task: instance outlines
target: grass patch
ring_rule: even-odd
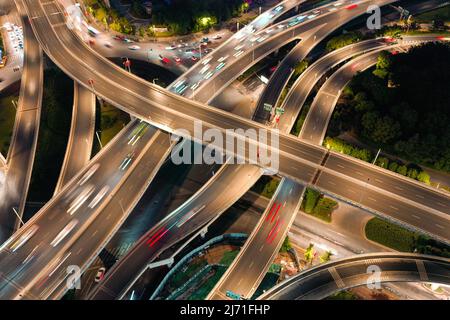
[[[13,98],[16,102],[18,99],[18,95],[9,95],[0,97],[0,151],[2,155],[6,158],[10,144],[14,125],[15,119],[16,110],[11,101]]]
[[[256,185],[252,186],[251,190],[267,198],[272,198],[280,182],[278,178],[270,176],[263,176],[254,184]]]
[[[271,272],[272,266],[274,265],[272,265],[268,272],[265,276],[250,300],[254,300],[261,295],[266,291],[275,286],[279,278],[279,270],[278,273]]]
[[[326,298],[326,300],[358,300],[358,297],[353,293],[349,291],[345,290],[336,293]]]
[[[300,133],[302,127],[306,118],[308,111],[309,113],[310,106],[309,104],[305,104],[302,108],[300,113],[296,121],[296,122],[291,131],[291,134],[298,136]]]
[[[103,103],[100,107],[100,114],[101,112],[99,129],[100,133],[100,138],[102,142],[103,147],[110,141],[114,138],[115,135],[123,129],[127,124],[130,120],[130,118],[128,114],[113,106],[107,103]]]
[[[332,219],[332,212],[338,207],[338,203],[334,200],[329,198],[324,197],[321,193],[313,189],[307,188],[305,192],[305,195],[302,203],[301,208],[304,212],[322,220],[326,222],[330,223]]]
[[[239,250],[232,250],[234,251],[225,252],[219,263],[219,264],[229,266],[233,261],[239,252]]]
[[[215,266],[215,273],[211,277],[194,292],[186,299],[189,300],[204,300],[214,287],[220,279],[225,272],[226,271],[226,267],[219,266]]]
[[[365,228],[366,237],[370,240],[399,251],[406,252],[415,252],[445,257],[450,258],[450,247],[444,244],[429,238],[422,234],[415,232],[409,230],[385,220],[375,217],[368,221]]]
[[[396,250],[404,252],[413,252],[415,247],[415,233],[399,226],[376,217],[370,220],[369,220],[365,227],[366,237],[371,240]]]
[[[450,22],[450,5],[448,5],[437,9],[426,12],[415,17],[416,22],[430,22],[437,19],[437,20],[441,20],[445,22]]]
[[[182,285],[188,281],[190,277],[194,275],[206,265],[207,265],[207,261],[203,259],[202,260],[189,264],[185,270],[184,267],[181,271],[174,274],[170,282],[170,287],[175,288],[181,287]]]
[[[331,223],[332,217],[332,212],[338,207],[338,203],[334,200],[329,198],[321,197],[323,198],[320,198],[317,204],[312,213],[312,215],[326,222]]]

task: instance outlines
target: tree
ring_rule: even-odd
[[[408,168],[404,165],[402,165],[397,168],[397,173],[401,174],[402,175],[406,176]]]
[[[320,262],[323,263],[330,261],[330,259],[333,254],[331,251],[326,251],[318,258],[320,258]]]
[[[280,252],[285,252],[289,251],[292,247],[292,245],[288,236],[287,235],[281,247]]]
[[[428,173],[424,171],[421,171],[417,176],[417,180],[425,183],[429,185],[430,185],[431,181],[430,182],[430,177]]]
[[[387,169],[389,165],[389,159],[388,159],[385,157],[378,157],[377,162],[376,160],[376,165],[381,167]]]
[[[304,254],[304,257],[307,263],[312,264],[313,260],[315,255],[314,244],[310,243]]]

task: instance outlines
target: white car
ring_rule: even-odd
[[[37,225],[33,225],[21,235],[18,240],[11,245],[10,248],[11,251],[14,252],[16,251],[26,243],[37,231],[39,227]]]
[[[52,246],[55,247],[73,230],[78,223],[78,221],[77,219],[73,219],[75,220],[70,221],[59,233],[54,239],[51,243]]]
[[[136,45],[131,45],[133,46],[129,46],[128,49],[133,50],[139,50],[140,48],[140,47]]]

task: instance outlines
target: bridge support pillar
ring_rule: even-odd
[[[208,227],[206,227],[202,229],[200,235],[203,239],[208,231]]]
[[[174,262],[174,258],[172,257],[167,259],[166,259],[150,263],[149,265],[148,263],[148,269],[150,269],[166,265],[170,268]]]

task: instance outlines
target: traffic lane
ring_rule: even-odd
[[[23,298],[36,299],[40,295],[35,292],[29,292],[29,289],[35,287],[43,291],[47,288],[45,285],[48,278],[52,277],[61,264],[68,259],[67,247],[71,245],[82,232],[89,226],[99,213],[100,206],[93,206],[95,207],[83,210],[84,216],[74,215],[80,222],[75,227],[63,240],[63,242],[54,247],[47,243],[51,240],[45,239],[40,242],[45,252],[37,252],[36,255],[38,259],[30,262],[30,267],[24,277],[13,279],[22,292],[26,292]],[[107,175],[110,188],[109,191],[110,192],[119,181],[121,177],[113,174]],[[11,299],[15,297],[16,292],[10,287],[10,292],[1,292],[1,297],[5,299]],[[39,233],[31,239],[35,241],[40,240],[41,233]],[[107,193],[101,200],[105,201],[112,193]],[[114,165],[114,170],[118,170],[118,166]],[[38,260],[45,265],[38,265]],[[98,185],[102,185],[101,183],[94,181]],[[83,209],[84,205],[79,208]],[[68,215],[69,219],[72,218]]]
[[[450,214],[450,198],[438,191],[431,190],[420,185],[420,182],[408,181],[408,179],[399,179],[396,174],[387,171],[381,168],[378,169],[356,160],[350,161],[346,158],[342,158],[339,154],[331,153],[326,163],[326,168],[339,171],[356,179],[366,182],[370,185],[383,189],[394,194],[398,194],[407,199],[414,202],[420,203],[443,213]],[[380,175],[380,172],[385,174]]]
[[[195,195],[183,205],[171,213],[158,224],[149,230],[110,271],[106,273],[105,277],[90,295],[89,300],[115,299],[121,292],[145,266],[156,258],[163,251],[189,235],[222,212],[236,201],[258,180],[262,173],[258,167],[252,166],[228,165],[231,169],[216,173],[218,179],[210,180],[207,185],[201,192]],[[235,192],[228,192],[224,194],[222,191],[231,187],[235,188]],[[199,208],[203,208],[189,219],[189,215]],[[183,223],[183,216],[187,220]],[[218,193],[224,196],[217,197]]]
[[[1,213],[0,218],[0,243],[3,243],[18,227],[19,222],[13,210],[15,209],[20,217],[23,212],[34,159],[34,153],[36,148],[40,117],[42,94],[43,69],[42,54],[38,43],[32,32],[31,27],[28,23],[23,23],[24,41],[25,46],[24,51],[23,71],[18,106],[15,121],[13,134],[7,157],[8,169],[6,172],[5,182],[2,187],[4,196],[0,208]]]
[[[435,235],[446,241],[450,240],[448,232],[450,226],[450,221],[445,217],[434,214],[428,210],[416,206],[400,199],[394,194],[390,194],[363,187],[359,184],[349,181],[338,176],[333,175],[322,171],[315,186],[344,198],[380,213],[388,217],[393,218],[398,221],[409,225],[419,230],[422,230]]]
[[[431,282],[435,281],[444,284],[450,282],[450,272],[448,263],[425,256],[416,258],[406,255],[389,255],[377,254],[379,255],[358,256],[334,262],[305,271],[294,277],[286,281],[277,288],[264,297],[264,299],[290,300],[299,299],[323,299],[333,293],[341,290],[346,287],[352,287],[366,284],[370,279],[372,273],[367,271],[369,266],[376,266],[380,268],[381,273],[380,278],[383,282],[396,281],[402,281],[417,282],[425,280],[423,271],[422,273],[417,264],[423,264],[425,271],[431,270],[431,273],[426,272],[426,275]]]
[[[208,84],[212,81],[214,85],[218,88],[218,83],[223,82],[225,70],[229,68],[238,61],[242,61],[243,56],[252,57],[253,63],[285,44],[292,41],[293,39],[303,37],[308,32],[322,24],[326,21],[334,21],[339,20],[342,14],[344,20],[345,19],[357,14],[357,12],[363,13],[365,11],[358,8],[350,13],[344,12],[344,10],[333,12],[326,12],[326,10],[321,11],[319,16],[317,18],[310,20],[305,20],[301,23],[293,27],[286,28],[285,22],[277,24],[284,26],[281,28],[276,28],[269,36],[269,40],[255,46],[255,42],[253,42],[246,47],[243,55],[239,59],[236,57],[231,57],[227,60],[228,66],[224,68],[224,71],[220,71],[220,73],[215,72]],[[201,81],[202,76],[198,77],[195,79],[191,76],[190,82]],[[234,45],[238,45],[241,41],[236,39]],[[207,84],[203,83],[200,87],[202,89]],[[231,81],[233,79],[228,79],[225,84]],[[257,33],[254,35],[249,36],[261,36]],[[215,77],[222,78],[215,81]],[[307,11],[312,13],[313,10]],[[194,92],[188,91],[189,94]],[[245,37],[244,40],[248,40]]]
[[[146,86],[142,85],[148,83],[136,77],[118,77],[115,83],[120,83],[122,86],[125,85],[123,79],[130,79],[133,83],[126,84],[128,88],[132,88],[132,91],[136,93],[142,93],[143,96],[148,96],[148,100],[157,101],[159,100],[161,104],[171,104],[172,98],[168,96],[166,92],[156,92],[152,90],[148,90]],[[123,72],[120,68],[115,67],[111,68],[111,65],[109,61],[100,58],[95,60],[103,67],[106,62],[106,69],[102,71],[101,67],[97,67],[96,70],[100,70],[103,75],[112,81],[118,74],[117,69]],[[176,106],[182,108],[181,112],[186,112],[186,114],[190,114],[193,112],[192,108],[183,104],[178,103]],[[90,58],[96,56],[91,54],[84,54],[83,57],[83,61],[87,62]],[[308,157],[311,153],[315,152],[314,148],[310,148],[302,154]],[[68,34],[64,31],[63,33],[70,38],[68,39],[76,40],[75,36],[72,33]],[[96,91],[101,91],[98,88],[99,82],[95,81],[94,87]],[[231,124],[230,128],[242,127],[238,124]],[[85,46],[74,46],[80,49]],[[303,147],[308,148],[308,146],[306,145]],[[320,155],[323,151],[319,151]],[[67,28],[62,29],[67,31]],[[206,112],[200,111],[204,114]],[[96,63],[93,60],[92,63]],[[251,127],[247,127],[246,129]]]
[[[203,113],[205,114],[202,116],[210,118],[213,116],[209,113],[207,114]],[[166,97],[165,95],[161,93],[162,94],[160,94],[162,98],[165,98]],[[190,109],[191,114],[193,110],[194,109]],[[211,120],[213,120],[213,121],[209,121],[213,123],[214,123],[214,121],[212,118]],[[162,120],[162,123],[164,123],[164,120]],[[193,125],[191,124],[190,124],[191,126]],[[134,96],[133,99],[135,98]],[[105,89],[107,89],[106,87]],[[161,99],[163,100],[165,99]],[[170,100],[169,98],[168,100]],[[161,101],[163,102],[165,101]],[[126,105],[125,103],[124,105]],[[136,105],[135,103],[134,105]]]
[[[339,11],[324,16],[320,16],[307,26],[313,27],[309,30],[315,35],[309,35],[308,32],[302,34],[303,40],[303,44],[301,43],[295,47],[282,62],[272,76],[258,103],[258,114],[264,121],[269,116],[268,112],[263,110],[264,103],[275,105],[281,92],[292,73],[291,70],[297,62],[303,59],[313,48],[315,44],[317,44],[341,25],[342,25],[354,18],[365,13],[367,4],[361,4],[353,10],[345,10],[344,8]],[[325,23],[325,26],[312,31],[312,28],[317,27],[321,23]],[[380,5],[387,2],[379,1]]]
[[[278,252],[279,248],[283,242],[290,223],[296,215],[304,189],[304,187],[289,179],[285,179],[271,206],[267,207],[265,214],[261,218],[262,222],[254,232],[254,237],[247,240],[249,244],[243,250],[238,256],[224,276],[226,277],[224,282],[216,289],[212,299],[223,299],[228,289],[246,298],[250,298],[267,271]]]
[[[159,131],[156,134],[156,138],[147,145],[145,152],[138,165],[134,168],[132,173],[126,178],[113,198],[104,206],[85,232],[65,251],[72,253],[66,261],[58,267],[57,274],[46,281],[45,285],[45,289],[41,286],[34,286],[29,292],[34,296],[39,296],[40,299],[47,299],[49,295],[57,297],[67,289],[65,280],[69,274],[66,271],[67,267],[73,265],[79,266],[82,271],[86,269],[93,257],[97,256],[102,247],[108,240],[114,231],[118,229],[127,216],[124,212],[130,212],[132,208],[137,202],[142,191],[149,185],[171,148],[168,135]]]
[[[348,59],[362,51],[370,50],[387,45],[378,39],[374,39],[348,46],[347,46],[340,50],[336,50],[323,57],[304,71],[296,81],[289,92],[282,106],[286,112],[280,118],[278,125],[278,128],[283,131],[289,130],[298,116],[307,98],[317,82],[328,70],[345,59]]]
[[[214,113],[210,112],[205,112],[205,110],[213,110],[212,108],[210,109],[208,107],[204,107],[203,109],[206,109],[201,111],[195,115],[197,119],[202,119],[206,120],[214,125],[218,124],[223,126],[223,122],[220,120],[223,118],[231,118],[235,121],[237,120],[236,117],[233,117],[224,112],[223,114],[220,110],[215,110],[215,112]],[[162,100],[166,100],[163,98],[167,98],[169,100],[174,100],[173,97],[169,97],[167,93],[161,91],[155,90],[150,90],[155,92],[155,94],[160,96]],[[199,109],[191,106],[197,106],[196,104],[192,104],[194,105],[190,106],[189,111],[187,114],[193,114],[195,109]],[[191,121],[186,121],[186,129],[190,129],[192,133],[192,125]],[[239,119],[241,124],[244,123],[249,126],[251,125],[255,126],[253,123]],[[163,123],[167,122],[167,120],[165,116],[163,116],[161,120],[161,118],[158,119]],[[177,101],[178,102],[177,107],[178,109],[178,106],[183,107],[184,104]],[[289,138],[285,137],[281,135],[280,139],[284,140],[286,138],[289,140]],[[169,103],[164,105],[169,105],[170,107],[174,107]],[[138,113],[134,110],[133,112],[133,107],[131,107],[133,113]],[[171,114],[166,113],[169,117]],[[186,100],[182,99],[180,100],[184,101]],[[190,105],[187,102],[186,105]],[[126,103],[122,105],[127,105]],[[42,20],[39,21],[42,22]],[[155,118],[154,115],[153,118]],[[313,148],[313,146],[310,147]],[[88,72],[90,71],[89,69]],[[107,87],[109,86],[108,84]],[[212,120],[214,121],[209,121]]]
[[[274,7],[268,10],[254,20],[249,23],[250,26],[254,26],[256,30],[261,30],[277,19],[279,17],[296,6],[305,1],[303,0],[287,0],[278,4]],[[215,51],[210,54],[204,58],[225,56],[228,53],[232,52],[232,47],[236,46],[240,42],[233,36],[230,38],[220,46],[214,50]],[[194,74],[197,74],[202,67],[198,64],[190,68],[187,72],[183,74],[183,77],[189,78],[194,76]],[[269,12],[273,12],[274,9],[280,5],[283,5],[283,9],[275,14],[272,18],[266,20],[263,16]],[[168,89],[172,89],[170,85]]]
[[[52,256],[58,256],[58,251],[62,244],[57,245],[55,250],[49,243],[68,223],[74,219],[79,221],[68,237],[65,241],[70,240],[74,233],[81,229],[91,216],[92,211],[96,211],[96,206],[92,209],[88,207],[92,200],[86,201],[79,206],[75,213],[69,214],[67,211],[74,199],[87,187],[109,185],[111,190],[115,184],[117,184],[124,172],[118,169],[123,157],[130,150],[124,145],[118,145],[114,153],[117,157],[105,159],[106,164],[100,166],[85,185],[81,186],[78,185],[79,179],[73,180],[69,186],[56,196],[58,201],[52,201],[33,219],[22,228],[19,233],[12,238],[8,245],[15,239],[17,240],[24,233],[33,225],[39,225],[38,231],[33,237],[14,253],[3,250],[1,251],[0,268],[7,275],[13,273],[17,266],[21,265],[33,251],[37,247],[35,254],[39,259],[30,262],[27,270],[27,274],[16,275],[16,282],[22,282],[26,279],[33,279],[32,274],[42,268],[37,265],[37,261],[52,261]],[[146,134],[153,135],[156,129],[147,130]],[[96,193],[100,188],[96,188],[91,194],[93,198]],[[44,213],[51,211],[48,215]],[[140,149],[136,148],[140,153]],[[50,251],[46,250],[50,247]],[[3,292],[0,293],[3,297]]]
[[[74,82],[74,102],[71,127],[71,130],[65,156],[64,162],[62,167],[55,193],[76,175],[90,159],[94,137],[95,123],[95,95],[90,91]]]
[[[329,121],[339,98],[342,89],[353,77],[359,71],[364,70],[376,63],[379,53],[378,51],[350,62],[335,73],[319,91],[311,106],[300,134],[300,138],[321,145],[327,130]]]

